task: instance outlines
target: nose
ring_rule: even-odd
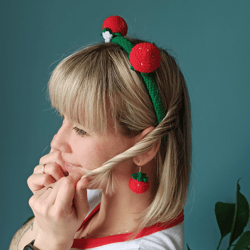
[[[64,122],[58,131],[54,136],[51,142],[51,148],[58,150],[62,152],[68,152],[68,154],[71,150],[71,148],[68,142],[69,140],[69,133],[68,131],[69,129],[65,123]]]

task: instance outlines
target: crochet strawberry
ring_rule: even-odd
[[[134,46],[125,36],[127,33],[127,25],[124,19],[119,16],[111,16],[104,20],[102,27],[102,35],[106,43],[114,43],[118,45],[128,54],[131,65],[131,69],[135,70],[141,74],[144,83],[147,89],[153,105],[158,123],[160,123],[164,118],[166,114],[165,108],[163,104],[155,77],[152,73],[154,71],[159,67],[161,61],[161,57],[159,49],[155,45],[151,43],[146,42],[140,43]],[[161,142],[163,145],[166,141],[166,137],[163,137]]]
[[[149,185],[148,178],[145,173],[141,173],[141,171],[140,171],[136,174],[137,173],[132,174],[132,178],[130,178],[129,183],[129,188],[134,192],[138,194],[146,192],[149,188]]]
[[[103,30],[107,28],[111,30],[113,34],[114,33],[119,33],[123,36],[125,36],[127,33],[128,28],[126,23],[124,19],[122,17],[118,16],[111,16],[107,18],[106,18],[104,22],[103,23],[102,28]]]
[[[137,71],[144,73],[150,73],[157,69],[159,67],[161,60],[161,58],[159,50],[154,44],[145,42],[146,43],[141,43],[134,46],[131,51],[129,57],[130,62],[134,69]]]

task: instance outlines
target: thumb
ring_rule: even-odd
[[[82,221],[86,216],[89,210],[89,206],[87,196],[87,188],[88,182],[87,178],[83,178],[79,180],[76,185],[76,192],[74,198],[74,203],[75,205],[77,218],[81,220]]]

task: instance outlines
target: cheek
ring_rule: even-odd
[[[104,163],[112,158],[117,155],[127,150],[131,146],[128,141],[123,139],[117,138],[113,137],[115,138],[101,140],[97,141],[92,139],[87,140],[86,138],[83,145],[83,143],[79,143],[75,144],[74,151],[76,153],[78,160],[77,160],[81,166],[85,169],[91,170],[94,169],[98,168],[104,164]]]
[[[95,169],[99,167],[105,162],[109,159],[107,153],[107,147],[104,146],[106,145],[96,145],[98,144],[91,142],[92,143],[87,143],[86,141],[86,144],[76,147],[75,150],[78,160],[78,161],[80,164],[84,169],[88,169],[90,170]]]
[[[104,162],[109,160],[115,156],[120,154],[122,153],[132,146],[132,145],[129,144],[127,140],[123,140],[119,138],[113,138],[113,140],[107,141],[106,142],[99,145],[98,150],[99,153]]]
[[[94,155],[95,154],[97,159],[100,164],[99,166],[106,162],[107,161],[112,158],[112,148],[110,147],[111,146],[105,143],[102,143],[95,147],[95,151]]]

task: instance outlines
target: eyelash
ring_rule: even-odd
[[[74,129],[78,135],[83,136],[87,134],[85,131],[76,127],[73,127],[73,131]]]
[[[73,127],[72,130],[75,130],[77,134],[83,137],[84,136],[88,133],[84,131],[85,130],[80,129],[77,127]],[[63,115],[57,111],[57,113],[64,121],[64,115]]]

